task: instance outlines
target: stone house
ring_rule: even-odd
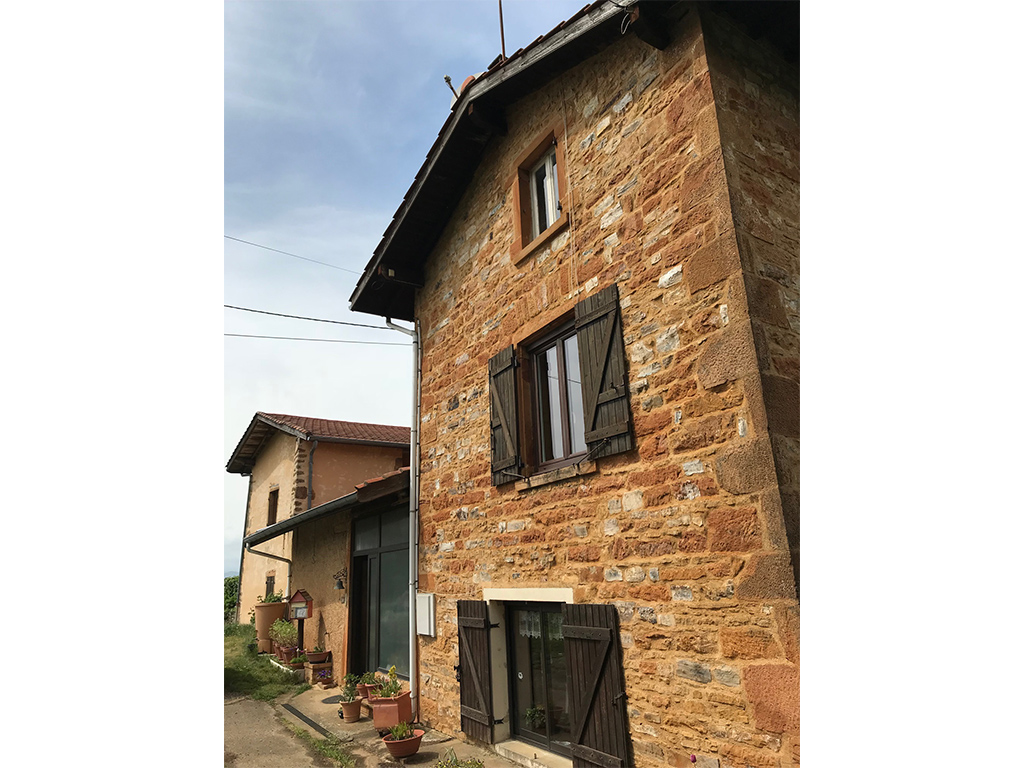
[[[798,3],[656,3],[619,0],[591,4],[554,30],[464,83],[440,134],[352,294],[351,309],[414,323],[419,347],[419,444],[410,478],[418,507],[418,592],[435,596],[436,624],[418,637],[411,685],[422,723],[545,765],[662,767],[689,764],[727,768],[799,765],[799,45]]]
[[[393,547],[352,550],[352,531],[375,526],[394,517],[396,507],[403,526],[408,513],[409,428],[256,412],[228,462],[226,471],[250,477],[240,571],[239,619],[244,622],[260,597],[279,591],[286,599],[301,588],[313,596],[312,610],[303,624],[305,645],[332,650],[336,675],[347,671],[350,653],[364,653],[359,664],[377,663],[376,649],[349,643],[350,628],[359,639],[370,636],[370,628],[359,621],[350,626],[349,609],[353,603],[372,619],[382,599],[389,606],[396,598],[385,586],[371,593],[366,582],[357,598],[353,591],[350,570],[354,566],[369,572],[383,557],[407,562],[391,550],[408,552],[408,533],[403,527],[401,540]],[[407,575],[397,593],[403,629],[408,622]],[[361,514],[374,517],[369,523],[354,522]],[[406,659],[408,642],[397,656]]]

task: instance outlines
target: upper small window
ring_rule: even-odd
[[[520,263],[569,223],[564,197],[566,186],[566,168],[563,148],[564,140],[562,124],[558,124],[543,134],[516,159],[513,184],[514,210],[514,241],[510,252],[515,263]]]
[[[270,491],[268,501],[268,508],[267,525],[273,525],[277,520],[277,514],[279,489],[274,489]]]
[[[530,174],[531,186],[532,239],[536,238],[548,228],[549,224],[556,221],[561,211],[558,194],[556,147],[552,147],[532,170]]]

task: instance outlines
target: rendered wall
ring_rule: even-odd
[[[786,541],[779,504],[779,485],[748,303],[748,278],[741,259],[709,69],[698,14],[692,10],[675,26],[668,50],[656,51],[631,35],[507,109],[508,135],[494,139],[427,265],[416,311],[423,328],[421,539],[420,589],[437,593],[437,638],[420,638],[422,719],[446,733],[459,733],[459,691],[452,669],[457,657],[456,599],[481,599],[483,588],[568,587],[577,602],[613,603],[619,607],[632,738],[638,767],[683,765],[691,752],[720,767],[798,765],[795,675],[765,679],[762,670],[780,660],[794,674],[793,577],[777,558]],[[598,461],[598,473],[526,491],[490,484],[487,359],[615,281],[619,285],[637,450]],[[508,258],[513,236],[511,185],[514,158],[557,118],[566,124],[571,227],[517,268]]]
[[[341,683],[347,670],[348,599],[351,521],[347,513],[341,512],[322,517],[296,529],[293,540],[293,555],[294,559],[293,582],[295,589],[305,589],[313,599],[313,610],[304,625],[305,648],[312,649],[318,645],[332,652],[333,668],[336,682]],[[335,575],[343,570],[345,589],[335,589]]]
[[[267,526],[269,493],[274,485],[279,486],[277,521],[287,520],[295,506],[296,457],[301,441],[291,435],[275,431],[267,440],[253,468],[245,536]],[[249,614],[265,591],[267,572],[275,572],[275,591],[285,593],[287,587],[288,567],[286,563],[243,551],[240,586],[239,621],[245,624],[249,619]],[[291,534],[286,534],[255,547],[255,549],[289,558],[291,549]]]
[[[315,444],[278,431],[273,433],[259,453],[253,471],[246,536],[266,526],[269,494],[272,484],[279,483],[278,522],[355,491],[356,485],[407,464],[409,449],[403,448],[323,442]],[[267,572],[275,571],[275,590],[284,593],[288,587],[289,564],[243,551],[239,620],[244,623],[258,598],[264,594]],[[306,587],[295,579],[295,569],[300,563],[292,551],[292,540],[301,528],[258,545],[254,549],[292,559],[291,592]],[[312,461],[312,488],[310,488],[310,461]]]

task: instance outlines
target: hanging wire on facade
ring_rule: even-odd
[[[299,316],[241,307],[224,304],[225,308],[287,318],[335,324],[372,329],[392,330],[386,326],[371,325],[309,317]]]

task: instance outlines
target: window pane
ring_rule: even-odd
[[[387,669],[394,664],[399,674],[409,675],[409,613],[408,550],[394,552],[385,552],[380,554],[380,601],[379,668]]]
[[[552,347],[537,357],[538,369],[538,389],[540,400],[540,416],[539,421],[541,433],[541,462],[563,457],[565,453],[562,433],[561,392],[562,385],[559,375],[556,347]]]
[[[555,221],[559,216],[557,208],[558,200],[558,189],[556,159],[556,154],[553,149],[549,157],[550,163],[548,176],[549,178],[549,187],[548,206],[549,210],[548,217],[550,221]]]
[[[535,236],[538,235],[546,229],[548,225],[547,213],[549,204],[547,199],[546,190],[546,169],[543,162],[534,172],[534,183],[533,187],[535,203],[535,214],[536,218],[535,227]]]
[[[377,517],[369,517],[354,521],[353,525],[354,533],[354,550],[376,549],[379,545],[379,521]]]
[[[409,512],[403,508],[383,513],[380,518],[381,524],[381,547],[385,547],[407,543],[409,534]]]
[[[581,377],[577,336],[573,335],[564,340],[565,363],[567,379],[569,421],[571,441],[571,453],[576,454],[586,450]]]

